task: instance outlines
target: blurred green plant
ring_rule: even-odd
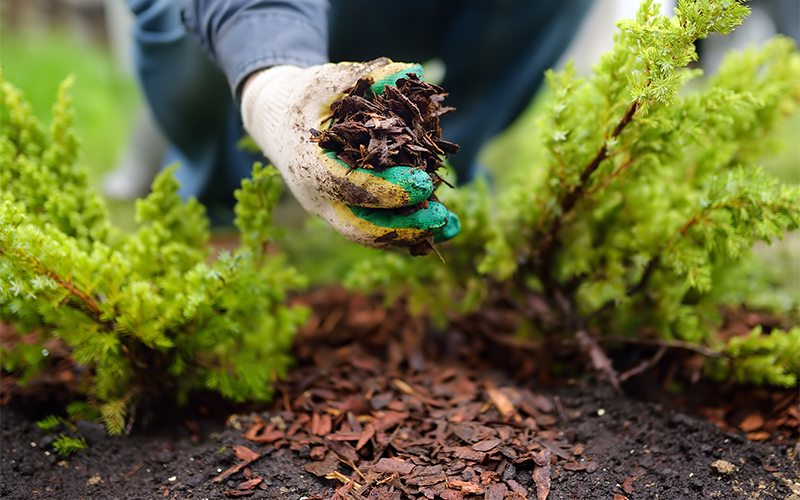
[[[21,93],[0,76],[0,261],[0,321],[16,324],[21,331],[39,332],[42,341],[52,334],[66,341],[76,362],[88,366],[82,385],[92,406],[98,409],[110,433],[121,433],[129,407],[170,395],[184,403],[192,390],[209,388],[234,401],[263,400],[271,395],[270,381],[285,373],[291,362],[289,351],[295,330],[307,317],[306,309],[287,306],[287,293],[303,285],[305,280],[278,255],[267,251],[273,234],[271,216],[281,188],[278,172],[256,164],[251,178],[237,192],[236,222],[244,244],[232,254],[223,251],[209,264],[209,225],[202,206],[195,200],[181,202],[171,167],[157,176],[149,196],[136,202],[138,231],[125,236],[111,225],[104,204],[90,186],[85,170],[77,166],[78,143],[74,135],[68,95],[69,79],[61,85],[49,132],[39,124]],[[35,370],[40,362],[14,350],[1,352],[4,370]],[[74,408],[81,413],[92,413],[85,408]]]
[[[536,132],[526,131],[526,144],[519,147],[521,161],[502,177],[512,179],[491,197],[485,184],[439,196],[462,219],[462,234],[439,248],[448,265],[433,259],[412,259],[399,254],[375,254],[355,266],[347,283],[355,288],[389,291],[389,300],[407,294],[412,312],[426,312],[443,322],[448,311],[473,312],[499,295],[528,317],[527,334],[556,343],[565,336],[574,337],[595,365],[613,381],[617,375],[596,340],[602,333],[636,338],[654,336],[661,345],[694,346],[725,358],[706,363],[710,376],[734,376],[741,382],[796,385],[798,368],[800,344],[796,330],[755,333],[745,341],[718,338],[722,307],[755,305],[779,311],[787,300],[774,292],[751,251],[755,243],[777,240],[800,225],[800,188],[780,183],[756,165],[772,149],[774,132],[800,105],[800,57],[793,42],[779,37],[760,48],[729,55],[717,73],[697,91],[684,91],[685,84],[703,73],[686,66],[697,58],[693,42],[713,32],[727,34],[750,12],[740,1],[680,0],[672,18],[660,15],[657,3],[644,0],[635,18],[621,22],[613,46],[586,80],[578,79],[571,64],[563,71],[546,73],[551,93],[541,105]],[[546,312],[528,307],[531,296],[546,306]]]
[[[124,73],[107,48],[99,45],[78,42],[63,32],[19,32],[4,28],[0,33],[0,45],[2,49],[2,69],[5,74],[23,93],[31,106],[33,115],[41,122],[49,121],[53,98],[65,76],[73,74],[77,84],[71,93],[76,114],[74,128],[77,137],[92,139],[82,144],[81,161],[87,170],[91,182],[95,184],[105,172],[113,168],[128,137],[137,109],[141,102],[134,78]]]

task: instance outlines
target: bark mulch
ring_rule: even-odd
[[[31,423],[31,399],[15,396],[3,407],[0,498],[85,498],[237,498],[362,500],[441,499],[449,500],[568,499],[606,500],[718,498],[798,500],[800,493],[797,441],[800,423],[797,391],[712,385],[701,381],[674,397],[660,387],[664,381],[683,381],[679,369],[665,375],[654,368],[625,382],[626,395],[588,376],[545,385],[531,368],[531,353],[468,331],[487,327],[475,318],[443,331],[428,327],[424,320],[408,317],[401,306],[386,307],[378,300],[327,288],[297,299],[312,306],[315,316],[297,338],[295,349],[299,364],[278,386],[270,408],[240,408],[218,428],[207,417],[219,413],[212,400],[196,403],[176,419],[168,420],[162,408],[140,413],[140,421],[161,422],[123,437],[108,437],[83,422],[78,429],[94,435],[89,448],[65,459],[54,455],[51,438]],[[513,325],[513,317],[499,310],[487,316],[497,332]],[[671,363],[692,364],[676,358]]]

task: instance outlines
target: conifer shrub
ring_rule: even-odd
[[[687,66],[698,59],[693,42],[712,33],[727,34],[740,24],[749,11],[742,1],[680,0],[673,17],[660,16],[658,3],[643,1],[635,18],[619,23],[613,49],[603,56],[588,79],[577,78],[573,66],[545,75],[550,91],[535,129],[516,130],[523,157],[506,165],[508,181],[492,191],[484,184],[441,194],[442,200],[461,217],[462,231],[457,238],[439,247],[447,265],[434,259],[414,260],[399,254],[376,254],[356,266],[348,281],[352,287],[390,291],[389,300],[406,294],[413,312],[424,311],[443,321],[448,311],[475,312],[499,295],[526,316],[525,334],[541,340],[576,339],[598,368],[614,379],[614,371],[597,342],[603,335],[651,340],[661,346],[690,347],[713,354],[706,365],[708,375],[721,379],[733,376],[739,381],[796,386],[800,363],[800,328],[755,330],[748,337],[718,338],[722,307],[752,306],[783,313],[751,250],[756,241],[771,242],[800,225],[800,188],[779,183],[757,165],[773,145],[769,134],[800,105],[800,57],[793,41],[779,37],[760,47],[728,55],[717,74],[700,80],[703,71]],[[547,309],[529,307],[531,297]]]
[[[276,234],[270,218],[282,188],[278,172],[256,164],[251,179],[245,180],[237,191],[236,222],[243,244],[234,253],[222,252],[210,262],[209,221],[197,200],[180,201],[172,166],[157,176],[150,195],[136,203],[138,229],[134,234],[123,234],[112,226],[104,203],[91,188],[85,172],[77,163],[78,142],[72,132],[72,118],[67,91],[70,81],[62,83],[49,131],[38,123],[20,92],[0,76],[0,321],[37,334],[42,342],[52,334],[64,340],[76,362],[86,367],[82,384],[91,410],[98,408],[110,433],[122,431],[129,408],[169,395],[184,403],[192,390],[211,389],[234,401],[263,400],[271,395],[270,382],[285,373],[291,362],[289,351],[295,330],[306,320],[307,310],[287,305],[287,293],[303,285],[304,279],[268,246]],[[18,348],[2,352],[2,369],[32,373],[43,363],[43,347],[19,344]]]

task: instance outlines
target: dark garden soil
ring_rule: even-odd
[[[570,367],[585,364],[578,358],[564,364],[562,380],[549,379],[555,350],[535,352],[505,336],[511,316],[500,310],[452,321],[453,327],[441,331],[404,314],[402,307],[384,308],[379,301],[326,288],[297,299],[312,306],[315,313],[307,327],[297,336],[295,351],[299,363],[278,386],[273,403],[262,407],[233,408],[203,394],[178,413],[168,405],[139,409],[130,435],[110,438],[94,423],[82,422],[62,433],[83,435],[91,446],[64,459],[51,448],[56,434],[44,432],[33,423],[72,397],[78,369],[58,345],[52,345],[49,371],[23,389],[16,388],[12,376],[3,376],[0,466],[2,499],[125,499],[164,498],[219,499],[228,498],[396,500],[407,498],[458,500],[567,499],[767,499],[800,500],[800,461],[797,442],[800,419],[798,391],[712,385],[702,380],[691,383],[697,353],[669,353],[659,363],[624,382],[622,394],[589,374],[569,379]],[[618,351],[613,359],[619,367],[636,367],[657,349],[640,347]]]

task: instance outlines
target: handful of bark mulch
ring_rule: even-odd
[[[441,87],[422,81],[414,73],[408,73],[405,78],[398,79],[395,86],[386,85],[382,94],[377,95],[370,90],[373,80],[369,77],[359,79],[355,85],[344,92],[348,95],[331,103],[330,127],[322,132],[311,128],[312,140],[325,150],[334,152],[339,160],[348,165],[351,171],[357,168],[380,171],[397,166],[408,166],[423,170],[430,176],[435,189],[442,181],[449,185],[436,171],[444,166],[443,159],[449,154],[456,154],[460,146],[442,139],[439,117],[456,109],[441,105],[446,94]],[[413,255],[428,254],[433,243],[424,242],[411,249]],[[437,201],[432,193],[427,200],[415,206],[399,210],[413,211],[427,206],[427,201]]]
[[[383,94],[377,96],[369,89],[374,82],[370,77],[360,78],[355,85],[344,92],[348,95],[331,103],[331,127],[322,131],[311,130],[312,140],[325,150],[335,152],[338,158],[352,169],[359,168],[380,171],[396,166],[412,166],[426,171],[437,185],[443,180],[435,172],[444,165],[441,157],[458,152],[458,145],[442,140],[438,117],[456,109],[440,105],[446,95],[442,88],[423,81],[416,74],[408,73],[406,78],[397,79],[396,87],[385,85]]]

